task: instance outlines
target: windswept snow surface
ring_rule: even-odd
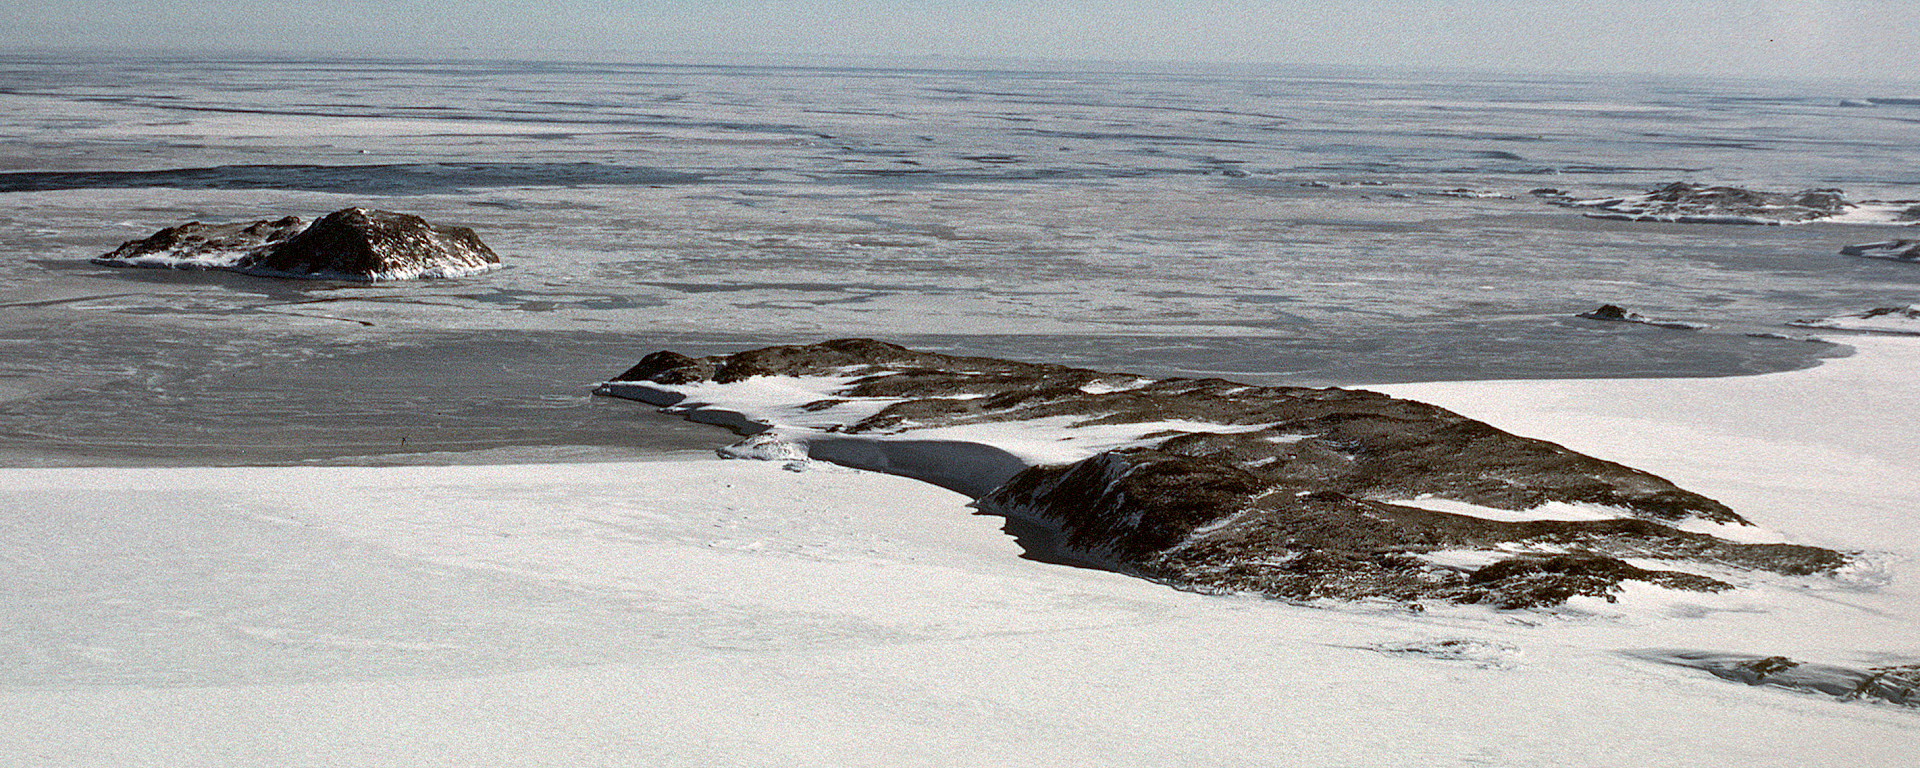
[[[1179,592],[1121,575],[1025,560],[999,519],[971,514],[963,496],[897,477],[824,466],[798,474],[771,462],[705,460],[530,466],[0,470],[0,595],[1,765],[706,766],[1246,765],[1879,766],[1909,764],[1920,741],[1920,715],[1909,709],[1731,683],[1700,670],[1646,660],[1664,650],[1788,656],[1816,664],[1883,666],[1920,661],[1916,476],[1905,467],[1920,442],[1905,415],[1920,407],[1920,339],[1863,338],[1857,355],[1808,371],[1753,378],[1416,384],[1384,388],[1697,486],[1795,541],[1869,551],[1845,575],[1703,595],[1630,584],[1617,605],[1581,598],[1554,612],[1342,604],[1311,606]]]

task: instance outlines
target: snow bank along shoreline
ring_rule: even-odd
[[[751,436],[722,455],[794,461],[806,457],[921,479],[974,496],[980,509],[1041,526],[1070,556],[1191,590],[1254,593],[1289,599],[1438,600],[1515,607],[1552,606],[1577,595],[1611,597],[1629,580],[1686,591],[1721,591],[1756,573],[1790,577],[1833,572],[1848,562],[1838,551],[1781,543],[1722,504],[1644,472],[1506,432],[1437,407],[1358,390],[1250,386],[1217,379],[1151,379],[1067,367],[925,353],[871,340],[847,339],[697,359],[658,352],[596,390],[601,394],[638,400]]]

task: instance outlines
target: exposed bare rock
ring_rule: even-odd
[[[1557,604],[1575,596],[1601,597],[1610,600],[1619,583],[1630,580],[1647,582],[1673,589],[1709,592],[1731,589],[1732,585],[1712,578],[1687,573],[1641,569],[1611,557],[1589,554],[1514,557],[1488,565],[1473,572],[1457,594],[1464,601],[1496,604],[1505,609]]]
[[[1674,527],[1682,523],[1747,525],[1733,510],[1654,475],[1510,433],[1437,407],[1360,390],[1245,385],[1217,379],[1152,379],[1062,366],[924,353],[873,340],[849,339],[702,358],[657,352],[598,391],[660,404],[693,418],[779,432],[785,442],[812,447],[812,457],[917,477],[973,494],[982,509],[1037,524],[1067,556],[1192,590],[1251,592],[1291,599],[1451,600],[1514,607],[1553,605],[1575,596],[1611,598],[1622,581],[1643,581],[1674,589],[1714,591],[1731,587],[1717,578],[1630,566],[1622,557],[1805,576],[1845,563],[1839,552],[1782,544],[1745,544]],[[1581,519],[1529,517],[1529,511],[1557,505],[1595,512]],[[760,377],[787,377],[775,392],[791,400],[768,408]],[[1487,564],[1464,568],[1445,554],[1477,552]],[[1436,511],[1435,500],[1467,511]]]
[[[1085,558],[1188,588],[1255,593],[1290,599],[1437,599],[1491,603],[1510,608],[1557,604],[1574,595],[1608,597],[1622,580],[1647,581],[1671,588],[1710,591],[1729,588],[1721,581],[1689,574],[1634,568],[1618,557],[1688,560],[1793,574],[1817,573],[1845,562],[1836,552],[1786,545],[1738,544],[1645,519],[1498,521],[1395,504],[1323,488],[1342,484],[1301,478],[1277,460],[1254,469],[1281,466],[1262,476],[1231,455],[1184,456],[1146,447],[1105,453],[1072,465],[1030,468],[982,499],[981,508],[1048,523],[1059,532],[1063,547]],[[1430,562],[1420,555],[1459,550],[1520,553],[1470,572]],[[1510,466],[1494,477],[1520,475]]]
[[[1678,330],[1698,330],[1707,326],[1682,321],[1657,319],[1626,310],[1618,305],[1604,304],[1596,309],[1577,314],[1580,318],[1603,321],[1633,323]]]
[[[304,275],[346,275],[378,280],[430,276],[439,277],[487,270],[500,261],[470,228],[431,224],[415,215],[362,208],[348,208],[329,214],[276,247],[256,251],[241,262],[241,270]]]
[[[216,269],[268,276],[373,281],[460,276],[486,271],[497,266],[500,258],[469,228],[428,223],[418,216],[363,208],[350,208],[334,212],[308,225],[298,218],[224,224],[191,223],[163,230],[143,240],[131,241],[93,261],[103,265],[187,269]]]

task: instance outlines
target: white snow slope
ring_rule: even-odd
[[[1759,585],[1713,596],[1631,587],[1618,604],[1582,599],[1554,612],[1332,604],[1312,606],[1184,593],[1126,576],[1027,561],[996,518],[970,514],[963,496],[902,478],[825,466],[789,473],[777,462],[707,460],[617,464],[476,467],[0,470],[0,766],[1249,766],[1891,766],[1920,760],[1920,715],[1908,709],[1742,685],[1629,654],[1667,648],[1775,655],[1850,666],[1920,662],[1919,477],[1906,466],[1920,444],[1910,417],[1920,405],[1920,339],[1857,339],[1860,354],[1806,372],[1731,379],[1442,383],[1381,388],[1664,475],[1800,542],[1875,551],[1844,578]]]

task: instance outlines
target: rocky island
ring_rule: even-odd
[[[500,259],[470,228],[430,223],[415,215],[355,207],[329,213],[309,225],[298,217],[222,224],[191,222],[162,230],[142,240],[129,241],[93,261],[106,266],[225,270],[265,276],[374,282],[422,278],[443,278],[475,274],[497,268]]]
[[[914,477],[970,494],[979,508],[1036,531],[1047,554],[1199,591],[1256,593],[1278,598],[1486,603],[1508,608],[1551,606],[1580,595],[1611,599],[1626,580],[1697,592],[1730,589],[1733,573],[1817,574],[1847,563],[1839,552],[1780,543],[1750,543],[1752,526],[1727,506],[1644,472],[1504,431],[1435,406],[1360,390],[1249,385],[1218,379],[1153,379],[1070,367],[921,352],[865,338],[696,358],[662,350],[599,387],[600,394],[644,401],[692,419],[727,425],[751,438],[722,453],[790,461],[809,458]]]
[[[1576,317],[1593,320],[1642,324],[1657,327],[1678,330],[1699,330],[1707,327],[1699,324],[1673,320],[1664,320],[1649,317],[1613,304],[1603,304],[1595,309],[1577,314]]]
[[[1675,182],[1642,194],[1608,198],[1576,199],[1563,195],[1541,195],[1554,205],[1582,209],[1588,217],[1649,222],[1776,225],[1826,221],[1849,223],[1900,224],[1920,223],[1920,205],[1913,201],[1848,201],[1841,189],[1811,189],[1788,193],[1757,191],[1735,186],[1713,186],[1684,182]]]

